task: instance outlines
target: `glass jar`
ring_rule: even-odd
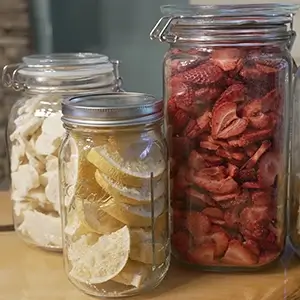
[[[5,85],[22,92],[20,98],[12,108],[8,123],[7,136],[9,147],[11,178],[11,198],[13,202],[14,226],[20,237],[28,243],[47,249],[60,250],[62,246],[59,197],[58,166],[58,149],[65,131],[61,119],[61,102],[63,98],[82,94],[100,92],[111,92],[119,89],[120,79],[118,78],[117,63],[112,63],[105,55],[89,53],[76,53],[70,54],[34,55],[24,57],[21,64],[4,67],[2,79]]]
[[[164,93],[171,158],[172,251],[176,258],[188,264],[215,271],[230,271],[259,269],[276,261],[284,250],[286,227],[286,218],[289,130],[292,64],[290,50],[295,38],[295,33],[292,28],[293,16],[299,6],[272,4],[253,5],[205,6],[192,6],[180,8],[171,5],[162,7],[162,12],[166,15],[154,26],[150,38],[168,42],[170,47],[164,58]]]
[[[169,223],[168,154],[166,140],[163,133],[163,102],[149,95],[137,93],[113,93],[105,95],[83,96],[64,101],[62,105],[63,120],[67,133],[63,141],[59,157],[60,168],[61,201],[63,224],[63,247],[65,267],[69,280],[78,288],[87,294],[100,297],[122,297],[137,294],[155,287],[162,281],[168,269],[170,260]]]

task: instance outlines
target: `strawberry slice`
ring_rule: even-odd
[[[191,234],[195,239],[199,239],[205,235],[210,231],[211,227],[211,223],[208,217],[205,215],[199,212],[190,212],[187,216],[186,223],[186,227]]]
[[[239,172],[239,179],[242,181],[246,181],[244,182],[251,181],[249,182],[253,181],[256,181],[257,179],[257,173],[255,169],[253,168],[249,169],[247,169],[241,170]]]
[[[244,243],[243,241],[243,246],[249,250],[254,254],[257,256],[261,255],[260,254],[260,251],[258,243],[253,240],[249,239],[247,239]]]
[[[202,169],[205,165],[205,161],[201,154],[196,151],[197,150],[192,150],[189,156],[188,161],[188,166],[193,169],[198,171]]]
[[[237,66],[238,62],[241,58],[242,54],[240,50],[236,48],[226,48],[224,49],[220,49],[214,50],[211,57],[213,62],[226,72],[234,70]]]
[[[217,102],[215,103],[214,108],[214,109],[218,107],[221,103],[227,102],[238,103],[244,102],[246,97],[246,88],[244,84],[236,83],[237,84],[230,85],[221,95]]]
[[[256,192],[252,192],[251,195],[252,202],[254,206],[269,206],[272,202],[272,197],[270,192],[262,191],[254,191]]]
[[[196,84],[206,84],[204,85],[216,83],[221,80],[223,76],[223,72],[222,69],[217,66],[209,62],[188,70],[177,75],[176,76],[179,80],[183,80],[184,82]]]
[[[247,266],[256,264],[258,260],[256,256],[243,246],[240,241],[236,240],[231,240],[229,243],[228,248],[224,256],[221,260],[223,263],[235,266]]]
[[[189,86],[186,83],[175,81],[172,82],[172,79],[171,81],[171,93],[173,97],[175,97],[177,106],[178,104],[188,107],[194,104],[194,90]]]
[[[211,237],[214,242],[215,242],[216,246],[215,252],[215,256],[222,256],[225,252],[227,249],[229,242],[229,238],[228,234],[227,234],[223,232],[217,232],[213,234],[212,235]]]
[[[200,141],[200,146],[201,148],[213,151],[216,151],[220,146],[211,142],[207,141]]]
[[[239,168],[236,166],[230,163],[229,162],[227,167],[228,169],[228,175],[234,178],[234,177],[238,176],[239,172]]]
[[[234,207],[234,208],[227,210],[224,215],[224,219],[228,228],[232,228],[235,229],[239,223],[240,219],[239,217],[239,213],[240,209],[238,207]]]
[[[216,206],[216,204],[211,198],[209,195],[196,191],[195,189],[190,188],[185,191],[187,199],[187,201],[191,204],[202,206],[210,205],[211,206]]]
[[[172,234],[171,238],[172,246],[177,250],[179,254],[183,255],[186,254],[192,245],[192,238],[186,231],[180,230],[182,231],[178,231]]]
[[[276,153],[272,152],[267,152],[269,153],[264,154],[262,158],[260,159],[258,171],[258,180],[262,187],[269,187],[273,185],[276,177],[277,177],[279,170],[280,165],[280,161],[279,157]]]
[[[259,260],[259,264],[261,265],[265,265],[270,263],[276,260],[280,255],[280,251],[265,251],[260,255]]]
[[[221,94],[222,93],[222,89],[215,87],[204,87],[195,91],[195,98],[197,103],[208,103],[213,101],[218,98]]]
[[[219,219],[223,219],[224,218],[224,214],[219,208],[213,207],[210,207],[203,209],[201,212],[208,217],[211,218]]]
[[[189,121],[190,120],[188,115],[185,111],[178,109],[176,112],[172,117],[173,132],[176,133],[180,132],[186,125]]]
[[[215,264],[216,262],[214,258],[215,254],[215,244],[211,242],[209,242],[204,244],[203,244],[192,249],[188,252],[188,255],[190,262],[197,264],[202,264],[206,265]]]

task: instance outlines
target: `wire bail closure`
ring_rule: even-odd
[[[122,87],[123,83],[123,79],[120,75],[120,72],[119,67],[121,62],[118,60],[110,60],[111,64],[112,62],[113,68],[113,72],[115,77],[116,83],[115,82],[115,87],[117,90],[124,91],[121,87]]]
[[[13,64],[5,65],[2,72],[2,82],[3,86],[8,88],[12,88],[16,91],[21,91],[26,89],[26,85],[24,84],[20,84],[20,83],[17,79],[18,71],[25,67],[23,66],[25,65],[18,63],[20,64]]]

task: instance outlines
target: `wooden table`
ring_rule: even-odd
[[[156,290],[143,296],[130,298],[134,300],[215,300],[300,300],[300,264],[291,251],[288,250],[282,262],[272,269],[261,273],[251,274],[224,274],[204,273],[191,270],[173,263],[168,276]],[[14,232],[0,232],[0,300],[82,300],[93,299],[83,294],[69,283],[64,273],[62,262],[62,258],[60,254],[46,252],[26,246],[23,242],[19,240]],[[1,194],[0,205],[1,217],[3,213],[3,206],[7,209],[10,205],[2,203],[8,201],[8,194]]]

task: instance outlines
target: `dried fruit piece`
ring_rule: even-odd
[[[210,243],[206,243],[199,246],[197,246],[189,251],[188,255],[189,259],[190,262],[198,264],[208,265],[215,264],[216,262],[214,258],[215,254],[215,244],[211,242]]]
[[[224,218],[224,214],[223,213],[219,208],[213,207],[210,207],[203,209],[201,212],[205,215],[210,218],[218,219],[222,219]]]
[[[254,206],[269,206],[272,202],[272,197],[270,191],[267,191],[262,190],[258,191],[255,191],[251,193],[251,199]]]
[[[211,57],[212,61],[222,69],[225,71],[230,71],[234,70],[237,66],[238,62],[241,58],[242,54],[240,50],[236,48],[224,48],[222,49],[218,49],[214,50]]]
[[[224,256],[221,260],[223,263],[228,264],[235,266],[245,266],[252,265],[256,264],[258,260],[257,257],[246,248],[237,240],[233,240],[229,242],[228,248]]]
[[[208,217],[205,215],[199,212],[191,212],[187,214],[186,223],[186,227],[193,237],[197,239],[200,238],[209,232],[211,228],[211,224]]]
[[[249,250],[254,254],[257,256],[259,256],[260,252],[259,245],[254,241],[250,239],[246,240],[243,244],[243,246]]]
[[[201,206],[204,206],[209,205],[213,207],[217,205],[216,204],[211,198],[209,195],[195,191],[197,190],[190,188],[188,189],[187,189],[185,193],[186,193],[187,199],[189,203]]]
[[[197,103],[208,103],[213,101],[219,97],[223,90],[217,87],[211,86],[209,87],[203,87],[195,91],[195,98]]]
[[[220,146],[208,141],[200,141],[200,146],[201,148],[213,151],[217,150]]]
[[[225,233],[220,231],[220,232],[213,233],[211,236],[211,238],[214,242],[216,246],[215,247],[215,256],[222,256],[225,252],[227,249],[229,242],[229,238],[228,234]]]
[[[246,98],[246,89],[245,85],[237,83],[237,84],[230,85],[221,95],[217,102],[215,104],[214,109],[218,107],[218,105],[219,105],[225,102],[229,102],[236,103],[236,104],[244,102]]]
[[[262,187],[269,187],[273,185],[276,177],[278,174],[279,170],[280,160],[277,154],[272,152],[268,152],[260,159],[258,173],[258,178],[259,182]]]

